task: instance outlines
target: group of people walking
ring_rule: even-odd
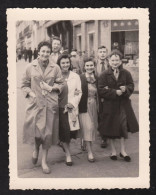
[[[137,132],[139,128],[129,97],[133,93],[134,85],[132,77],[130,73],[122,67],[122,55],[119,50],[114,50],[107,56],[107,48],[104,46],[99,47],[98,52],[99,58],[96,63],[92,58],[85,58],[84,63],[83,72],[79,74],[73,70],[73,66],[72,61],[67,52],[59,53],[61,42],[58,38],[54,38],[51,44],[47,42],[41,42],[38,46],[38,58],[29,63],[24,74],[21,87],[28,102],[24,126],[24,143],[34,144],[35,145],[32,157],[33,164],[36,164],[38,159],[40,146],[42,145],[42,160],[41,164],[43,172],[47,174],[51,172],[50,168],[47,163],[47,157],[49,148],[54,144],[61,146],[66,156],[66,160],[65,161],[67,166],[72,166],[73,164],[70,152],[70,141],[73,137],[75,140],[78,136],[85,142],[88,153],[87,157],[89,162],[95,162],[95,160],[92,148],[92,143],[96,138],[97,131],[99,131],[102,138],[101,140],[110,139],[111,152],[110,157],[111,160],[117,160],[117,154],[114,142],[115,139],[120,139],[121,147],[120,157],[121,157],[128,162],[132,160],[126,152],[125,145],[125,141],[128,137],[128,132]]]

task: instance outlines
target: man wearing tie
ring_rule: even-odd
[[[104,46],[100,46],[98,49],[98,53],[97,54],[98,56],[96,68],[95,72],[98,77],[100,76],[100,75],[103,71],[108,69],[108,61],[106,57],[107,57],[107,48]]]
[[[95,74],[97,75],[98,79],[99,77],[103,71],[107,70],[109,65],[108,63],[107,54],[107,48],[105,46],[100,46],[98,49],[97,56],[97,58],[98,56],[95,70]],[[100,99],[99,100],[99,121],[102,120],[101,117],[102,110],[102,106],[101,104],[103,103],[104,99],[102,98]],[[107,140],[103,137],[102,136],[101,148],[106,148],[107,146]]]

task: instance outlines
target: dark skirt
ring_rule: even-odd
[[[102,138],[118,139],[122,138],[122,137],[126,139],[128,138],[128,132],[127,119],[124,107],[120,105],[119,121],[120,135],[118,136],[109,136],[105,135],[105,132],[103,132]]]
[[[67,113],[62,113],[64,112],[64,108],[59,108],[59,138],[61,142],[70,143],[70,139],[73,139],[71,138],[76,139],[78,136],[78,130],[70,131],[70,127],[68,117],[68,113],[66,112]]]

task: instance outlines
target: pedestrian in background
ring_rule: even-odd
[[[27,52],[28,57],[29,61],[29,64],[32,60],[32,53],[33,55],[31,48],[29,48],[29,50]]]
[[[97,80],[94,72],[95,70],[95,64],[92,58],[88,58],[84,63],[85,63],[84,67],[85,71],[86,72],[80,75],[81,80],[82,94],[81,100],[79,106],[79,113],[80,127],[82,135],[83,140],[84,140],[87,147],[88,155],[88,161],[90,162],[94,162],[95,160],[93,155],[92,146],[92,142],[95,141],[97,129],[98,127],[98,103],[97,84]]]
[[[60,51],[61,49],[61,45],[62,43],[60,38],[56,36],[55,35],[52,39],[52,52],[50,58],[50,59],[53,63],[57,63],[57,62],[59,55],[61,55]]]
[[[27,61],[28,53],[28,49],[27,51],[26,46],[23,51],[25,62]]]
[[[59,137],[61,142],[60,144],[63,148],[66,154],[66,163],[67,167],[72,165],[72,161],[70,151],[70,146],[69,146],[71,138],[72,138],[76,139],[77,137],[78,130],[80,129],[79,125],[78,114],[78,107],[82,93],[81,88],[81,83],[79,75],[71,71],[71,62],[69,57],[67,54],[63,54],[59,56],[57,63],[60,66],[64,80],[65,83],[62,91],[59,96]],[[79,91],[77,95],[75,95],[75,91]]]
[[[81,71],[82,74],[84,71],[84,57],[83,59],[82,51],[79,51],[79,64]]]
[[[24,138],[23,136],[24,143],[35,144],[34,151],[32,156],[32,160],[33,164],[36,164],[38,159],[40,145],[42,145],[42,160],[41,164],[43,172],[47,174],[51,172],[51,171],[47,164],[47,157],[49,148],[53,144],[57,144],[58,142],[58,95],[61,91],[62,83],[58,84],[54,82],[61,78],[61,71],[59,66],[49,61],[51,50],[51,45],[47,42],[41,42],[38,46],[39,57],[27,65],[22,81],[22,85],[21,87],[28,102],[24,126]]]
[[[73,70],[75,72],[80,75],[82,73],[81,70],[81,69],[78,58],[77,57],[77,52],[73,50],[71,53],[71,57],[70,58]]]
[[[117,152],[115,146],[115,139],[120,139],[121,150],[120,153],[120,157],[124,159],[125,161],[130,162],[131,160],[130,156],[127,153],[125,147],[125,141],[128,137],[128,132],[136,133],[139,130],[138,123],[131,105],[131,101],[129,98],[134,90],[134,85],[132,77],[129,71],[125,70],[122,66],[122,54],[117,50],[113,50],[109,56],[109,63],[110,67],[100,75],[98,84],[99,92],[99,96],[104,99],[103,105],[102,120],[100,120],[99,129],[102,136],[110,139],[111,150],[111,154],[110,158],[113,160],[117,160]]]
[[[33,54],[35,60],[38,56],[38,52],[35,47]]]

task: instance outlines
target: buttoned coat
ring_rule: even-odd
[[[24,130],[23,128],[24,134],[23,139],[24,143],[34,143],[34,138],[37,137],[44,139],[46,136],[51,135],[52,137],[52,143],[57,143],[58,139],[58,93],[54,91],[50,92],[47,92],[46,96],[42,95],[42,90],[40,86],[40,82],[43,81],[52,86],[55,85],[55,83],[54,83],[56,79],[61,77],[61,71],[58,65],[51,62],[50,61],[44,73],[43,73],[37,59],[31,63],[27,65],[26,70],[23,76],[21,89],[22,88],[25,98],[26,96],[27,102],[26,113],[24,125]],[[31,91],[35,93],[36,97],[37,98],[33,98],[28,95]],[[62,87],[62,83],[58,84],[60,85],[57,84],[57,86],[61,92]]]
[[[133,133],[138,131],[139,129],[138,123],[131,105],[131,101],[129,98],[133,92],[134,90],[134,85],[132,77],[129,71],[125,70],[121,65],[118,79],[117,81],[110,66],[108,70],[104,71],[99,78],[98,87],[99,92],[99,96],[104,99],[102,112],[100,118],[99,130],[101,134],[102,135],[108,137],[116,137],[120,136],[120,111],[121,105],[124,109],[126,114],[128,131]],[[120,96],[116,95],[116,90],[121,86],[126,86],[126,92],[125,92]]]

